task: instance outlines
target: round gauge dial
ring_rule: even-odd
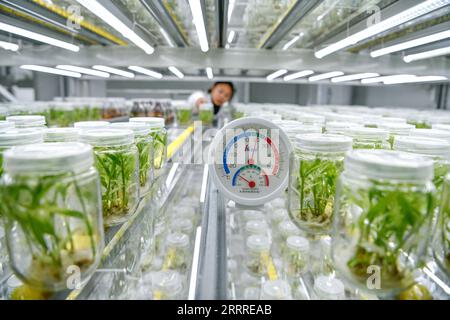
[[[277,125],[264,119],[251,117],[239,119],[231,122],[218,133],[212,143],[210,150],[209,168],[213,179],[219,190],[228,198],[239,204],[250,206],[258,206],[276,197],[286,189],[288,179],[289,155],[292,147],[286,135]]]

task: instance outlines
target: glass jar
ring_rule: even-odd
[[[154,171],[155,177],[160,176],[165,165],[167,161],[167,154],[168,140],[167,131],[164,126],[165,124],[164,118],[150,117],[141,117],[139,118],[131,118],[129,122],[134,122],[145,123],[150,129],[150,135],[153,139],[154,147],[153,145],[154,155]]]
[[[131,110],[130,113],[131,117],[146,117],[147,115],[147,111],[145,106],[145,102],[141,100],[135,100],[134,102],[133,100],[133,105]]]
[[[268,280],[263,283],[261,293],[261,300],[292,300],[291,289],[287,281],[283,280]]]
[[[83,131],[93,130],[102,129],[103,129],[109,126],[110,124],[109,122],[105,121],[81,121],[79,122],[75,122],[73,127]]]
[[[441,130],[435,129],[415,129],[411,131],[410,132],[409,136],[425,137],[439,139],[445,140],[450,142],[450,131]]]
[[[173,105],[176,111],[176,116],[178,125],[182,126],[186,126],[190,124],[192,120],[192,108],[188,105],[187,101],[175,101],[174,100]]]
[[[45,129],[44,132],[44,142],[50,143],[51,142],[74,142],[78,141],[78,138],[79,130],[75,128],[51,128],[49,129]]]
[[[267,225],[266,221],[262,220],[250,220],[252,221],[248,221],[245,225],[245,233],[246,237],[247,237],[251,235],[266,235],[269,231],[268,225]]]
[[[5,121],[0,121],[0,133],[10,130],[15,128],[15,124],[13,122]]]
[[[440,267],[450,278],[450,175],[448,175],[444,181],[442,201],[440,208],[439,217],[437,226],[434,238],[434,243],[433,248],[434,256]]]
[[[194,227],[191,220],[187,218],[177,218],[172,220],[171,225],[171,231],[183,233],[187,235],[191,235]]]
[[[41,130],[29,129],[11,129],[4,132],[0,132],[0,177],[2,176],[3,170],[2,163],[3,165],[3,153],[12,147],[21,145],[41,143],[43,142],[43,133]]]
[[[272,228],[273,228],[277,227],[280,223],[284,221],[289,220],[289,215],[287,210],[283,208],[280,208],[269,212],[269,217]]]
[[[247,238],[246,243],[247,253],[245,256],[246,261],[245,262],[246,267],[250,274],[257,276],[265,276],[267,273],[267,262],[270,256],[270,250],[271,244],[270,240],[267,236],[261,235],[252,235]]]
[[[178,232],[174,232],[169,234],[166,239],[167,243],[167,249],[163,265],[163,270],[169,270],[167,269],[176,270],[183,273],[188,269],[190,257],[189,251],[190,247],[189,238],[186,234]]]
[[[313,293],[312,298],[315,300],[345,300],[345,288],[342,282],[338,279],[332,276],[321,275],[316,278],[314,282]]]
[[[389,132],[389,136],[388,141],[391,149],[393,149],[394,142],[396,137],[407,136],[409,135],[411,131],[415,128],[414,126],[410,124],[400,123],[385,123],[381,122],[379,125],[379,128],[386,130]]]
[[[119,224],[125,222],[131,214],[133,214],[139,200],[139,157],[137,148],[134,143],[134,133],[130,130],[105,129],[103,130],[93,130],[81,131],[80,136],[80,141],[94,146],[95,164],[100,174],[101,182],[103,210],[103,214],[105,226],[110,226]]]
[[[177,271],[168,270],[164,271],[155,272],[152,276],[153,298],[155,300],[178,300],[183,298],[183,284],[181,275]]]
[[[154,148],[153,139],[150,135],[150,130],[147,125],[141,123],[125,122],[120,123],[114,123],[110,125],[111,129],[122,129],[129,130],[133,131],[134,135],[134,141],[139,153],[139,170],[140,192],[141,197],[146,195],[150,190],[151,186],[153,182],[153,168],[154,160],[153,162],[154,153],[153,146]]]
[[[431,228],[436,191],[432,182],[433,176],[433,161],[417,155],[403,152],[382,150],[357,150],[348,154],[345,160],[344,171],[340,177],[336,195],[332,250],[333,264],[340,274],[364,290],[376,291],[378,295],[391,294],[396,291],[406,288],[414,282],[413,272],[420,264],[426,249]],[[377,273],[380,279],[373,284],[371,276]]]
[[[343,168],[343,162],[346,152],[352,149],[352,139],[341,135],[317,134],[309,134],[311,135],[298,136],[294,152],[290,154],[290,170],[288,198],[288,208],[289,214],[293,222],[304,231],[314,234],[326,234],[330,231],[333,211],[336,181]]]
[[[309,261],[309,250],[310,248],[308,239],[298,236],[289,236],[286,241],[286,249],[283,256],[283,262],[285,274],[289,277],[295,277],[305,273],[308,269]]]
[[[3,207],[5,222],[6,240],[12,269],[19,278],[32,287],[45,289],[51,291],[66,289],[67,280],[76,270],[80,271],[80,284],[85,283],[94,272],[100,261],[104,243],[101,210],[101,199],[98,173],[93,166],[94,162],[92,147],[82,143],[51,143],[47,144],[37,144],[15,147],[5,152],[4,157],[5,173],[2,178],[0,192],[1,202],[10,205]]]
[[[214,108],[212,104],[210,103],[205,103],[201,105],[200,106],[199,111],[198,116],[199,114],[199,120],[203,122],[201,123],[206,126],[208,126],[212,125],[214,118]]]
[[[286,126],[282,128],[285,132],[289,139],[292,144],[294,144],[296,140],[295,137],[298,135],[308,134],[317,133],[322,133],[322,127],[318,125],[304,125],[300,124],[299,126]]]
[[[389,145],[387,141],[388,137],[388,132],[385,130],[376,128],[360,127],[353,127],[344,131],[344,135],[351,137],[353,140],[353,149],[389,149]]]
[[[46,120],[44,116],[38,115],[21,115],[19,116],[10,116],[6,118],[7,121],[12,122],[14,123],[16,128],[36,128],[41,129],[46,128]]]

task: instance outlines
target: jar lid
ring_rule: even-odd
[[[433,124],[432,127],[434,129],[446,131],[450,131],[450,124]]]
[[[3,132],[7,130],[12,129],[16,126],[15,125],[13,122],[5,121],[0,121],[0,132]]]
[[[134,136],[133,131],[129,130],[109,129],[99,129],[95,130],[88,130],[80,132],[80,141],[86,143],[90,144],[96,147],[109,146],[117,146],[128,145],[133,144],[134,140]]]
[[[111,129],[121,129],[130,130],[134,132],[135,136],[147,136],[150,132],[151,131],[149,127],[144,123],[132,122],[121,122],[117,123],[112,123],[110,126]]]
[[[31,172],[35,173],[44,172],[66,172],[73,171],[77,172],[85,170],[94,164],[92,147],[86,144],[75,142],[68,142],[66,143],[45,143],[31,144],[14,147],[4,153],[4,162],[3,166],[6,172],[12,172],[16,173]]]
[[[169,293],[173,295],[177,294],[182,288],[182,281],[181,277],[179,273],[173,270],[169,270],[165,271],[159,271],[152,274],[152,284],[155,290],[160,290]]]
[[[44,116],[36,115],[22,115],[20,116],[10,116],[6,117],[6,121],[12,122],[14,123],[16,127],[25,127],[42,126],[46,124],[46,120]]]
[[[74,127],[79,129],[86,130],[94,129],[98,129],[106,127],[110,125],[110,123],[106,121],[83,121],[79,122],[75,122],[74,124]]]
[[[379,124],[379,128],[387,130],[390,134],[407,135],[414,129],[415,129],[415,126],[410,124],[404,123],[384,122],[380,122]]]
[[[184,205],[176,208],[177,216],[182,217],[186,217],[191,218],[195,216],[196,214],[196,209],[191,206]]]
[[[309,242],[306,238],[298,236],[289,236],[286,241],[287,247],[289,247],[291,249],[299,251],[308,251],[310,246],[309,243]]]
[[[339,135],[325,134],[309,134],[305,135],[296,135],[296,144],[297,148],[308,151],[325,152],[344,152],[348,151],[352,149],[352,138],[344,136]]]
[[[283,280],[268,280],[263,283],[262,290],[262,299],[273,300],[287,300],[291,299],[291,289],[287,281]]]
[[[250,250],[265,251],[271,250],[270,249],[271,244],[268,237],[264,235],[252,235],[247,238],[246,245]]]
[[[179,232],[175,232],[170,234],[167,236],[167,244],[170,246],[178,247],[183,248],[189,246],[189,238],[186,234]]]
[[[435,129],[415,129],[410,132],[410,136],[421,136],[433,138],[443,139],[449,141],[450,141],[450,131],[441,130]]]
[[[381,150],[355,150],[348,153],[344,162],[344,167],[346,171],[356,173],[370,178],[412,180],[430,180],[434,177],[433,166],[433,161],[422,156],[399,151]]]
[[[42,130],[32,129],[31,128],[27,129],[15,129],[13,128],[1,133],[0,134],[0,147],[11,147],[21,145],[39,143],[43,142],[43,134]]]
[[[282,208],[279,208],[270,212],[270,217],[272,221],[278,221],[280,222],[288,218],[288,212],[286,209]]]
[[[428,122],[432,124],[450,124],[450,118],[446,112],[442,112],[445,114],[439,114],[441,115],[435,114],[437,115],[431,115],[428,117],[427,118]]]
[[[178,219],[174,219],[171,224],[172,230],[186,233],[190,233],[191,232],[193,228],[193,224],[191,220],[186,218],[176,218]]]
[[[325,298],[332,299],[340,298],[345,296],[345,289],[343,284],[340,280],[330,276],[321,275],[317,277],[314,283],[314,289],[317,294],[321,297]]]
[[[285,235],[296,235],[300,234],[300,230],[298,229],[296,225],[289,220],[281,221],[278,227],[281,233]]]
[[[380,123],[405,123],[408,121],[404,118],[394,117],[383,117],[380,119]]]
[[[267,223],[263,220],[251,220],[246,223],[245,228],[246,231],[253,234],[263,234],[267,232],[268,228]]]
[[[298,126],[290,126],[282,127],[283,131],[284,130],[288,137],[293,138],[295,138],[296,135],[301,134],[318,133],[322,133],[322,127],[318,125],[307,125],[301,124]]]
[[[358,123],[362,123],[364,122],[362,117],[352,115],[348,115],[340,114],[332,112],[325,112],[323,115],[325,116],[325,120],[328,122],[343,122]]]
[[[282,128],[290,126],[301,126],[302,124],[301,122],[293,120],[273,120],[272,122],[277,125],[281,127]]]
[[[293,112],[292,115],[298,122],[303,123],[314,123],[321,124],[325,123],[325,117],[323,116],[310,113],[300,112]]]
[[[430,156],[437,156],[442,157],[446,159],[450,159],[450,144],[447,140],[424,137],[400,136],[402,137],[397,137],[394,141],[394,150],[416,153],[423,155]]]
[[[154,117],[138,117],[134,118],[130,118],[129,121],[134,123],[135,122],[144,123],[151,128],[163,128],[165,125],[165,120],[164,118]]]
[[[253,210],[243,210],[241,213],[243,218],[245,221],[256,220],[264,220],[265,218],[264,214],[259,211]]]
[[[52,128],[48,129],[44,129],[44,141],[55,142],[74,142],[78,140],[78,138],[79,130],[75,128]]]
[[[212,103],[204,103],[200,105],[199,110],[201,111],[203,110],[207,111],[211,111],[215,108],[214,107]]]
[[[361,125],[351,122],[340,121],[338,122],[333,121],[331,122],[327,122],[325,126],[327,131],[340,130],[349,128],[353,127],[357,127]]]
[[[388,131],[382,129],[365,127],[352,127],[345,130],[344,134],[349,136],[355,139],[359,139],[378,140],[382,141],[387,140],[388,136]]]
[[[285,208],[286,206],[286,200],[283,198],[276,198],[269,202],[269,204],[274,208]]]

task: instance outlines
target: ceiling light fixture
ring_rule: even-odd
[[[334,72],[330,72],[322,74],[321,74],[308,78],[308,80],[312,82],[328,79],[344,75],[344,73],[340,71],[332,71]]]
[[[369,78],[378,77],[381,75],[377,73],[359,73],[361,74],[356,74],[343,76],[335,77],[331,79],[331,82],[336,83],[351,81],[360,80],[365,78]]]
[[[184,75],[180,70],[173,66],[169,66],[171,67],[168,67],[169,71],[170,71],[179,78],[181,79],[184,78]]]
[[[105,78],[109,78],[111,74],[104,72],[91,69],[76,66],[68,65],[59,65],[55,68],[59,69],[88,75],[95,76]]]
[[[305,77],[314,74],[314,71],[310,70],[305,70],[303,71],[297,72],[286,76],[284,77],[284,81],[289,81],[303,77]]]
[[[267,78],[268,81],[271,81],[287,73],[288,71],[286,69],[282,69],[277,71],[276,71],[268,75]]]
[[[35,65],[22,65],[20,68],[22,69],[40,72],[58,75],[66,76],[70,77],[79,78],[82,76],[80,73],[63,70],[47,67]]]
[[[129,66],[128,69],[145,75],[150,76],[157,79],[162,79],[163,77],[164,76],[160,73],[144,68],[137,66]]]
[[[194,24],[195,25],[201,49],[204,52],[208,52],[209,48],[208,40],[206,32],[205,22],[201,5],[201,1],[197,0],[189,0],[189,3],[191,10],[193,18]]]
[[[133,73],[114,68],[109,67],[100,65],[96,65],[92,67],[93,69],[109,73],[121,76],[128,78],[134,78],[135,76]]]
[[[437,49],[409,55],[406,56],[402,59],[407,63],[409,63],[415,61],[427,59],[436,57],[440,56],[449,55],[450,53],[450,47],[443,47],[445,48],[441,48]]]

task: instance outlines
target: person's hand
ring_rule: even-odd
[[[196,105],[198,109],[202,104],[207,103],[207,100],[204,98],[203,97],[199,98],[196,102]]]

